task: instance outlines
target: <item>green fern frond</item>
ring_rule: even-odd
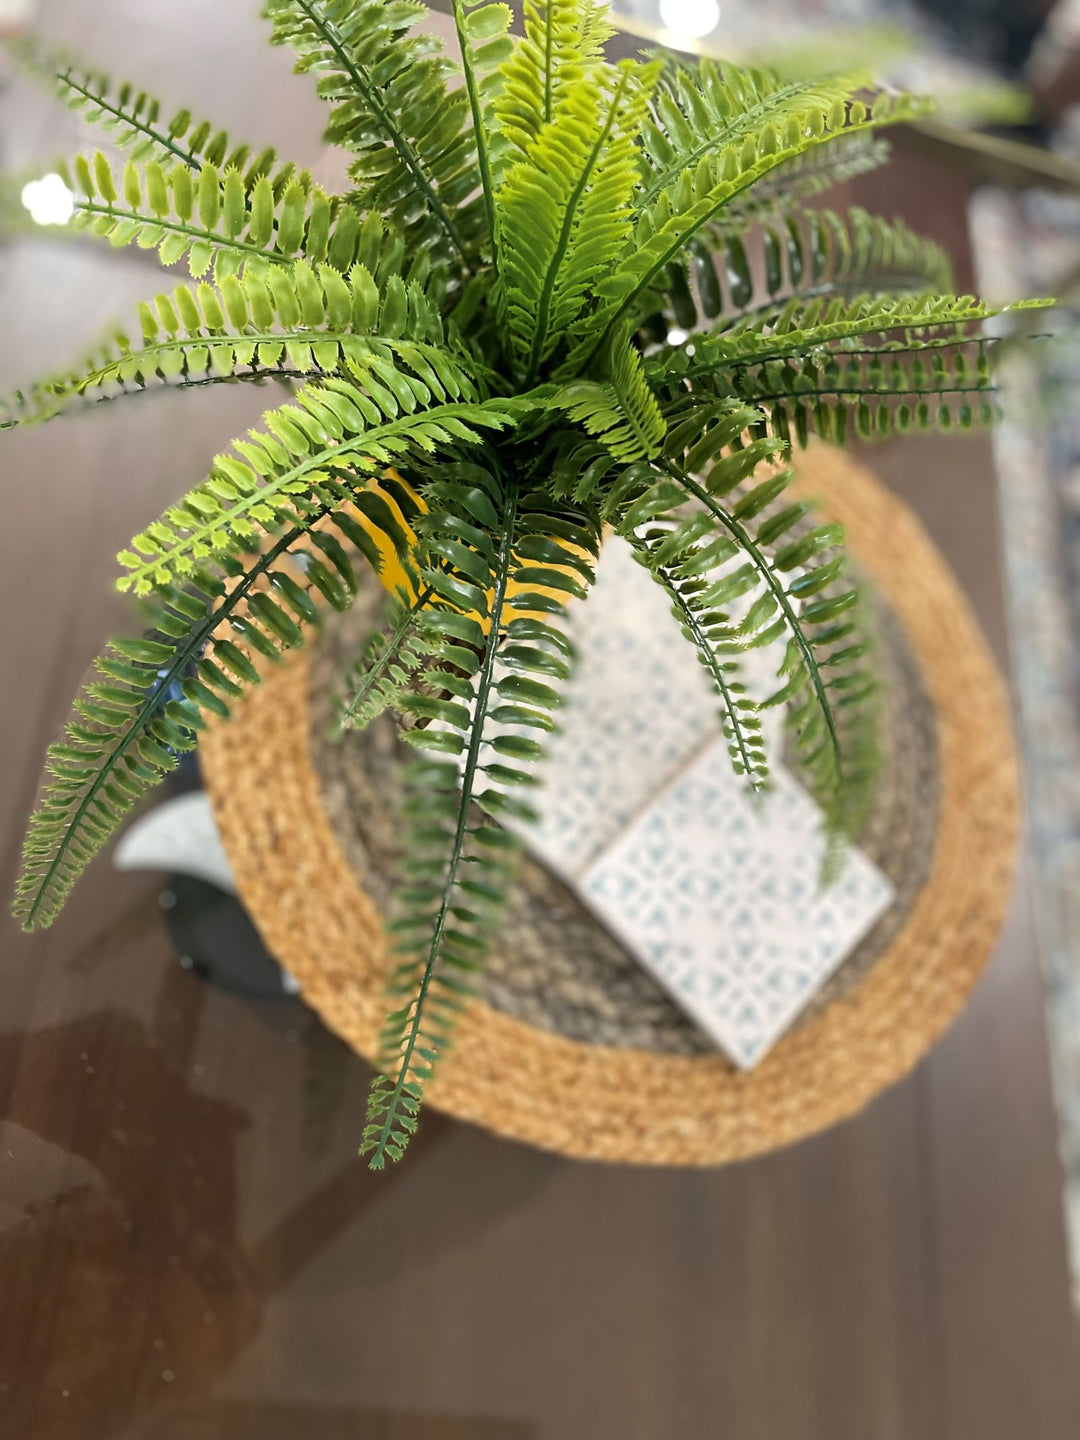
[[[49,750],[45,767],[49,778],[28,830],[14,911],[27,930],[49,925],[78,877],[136,803],[194,747],[208,715],[226,717],[234,700],[259,679],[253,656],[276,657],[282,649],[302,643],[304,626],[316,617],[311,592],[320,593],[340,610],[347,606],[356,590],[356,578],[345,550],[329,536],[307,535],[308,525],[337,518],[329,505],[309,513],[305,527],[291,527],[259,558],[228,558],[192,571],[181,588],[166,584],[155,591],[155,627],[148,637],[112,641],[97,661],[61,738]],[[304,537],[308,546],[301,569],[295,562]]]
[[[789,211],[826,191],[887,164],[891,151],[888,140],[871,132],[861,132],[849,137],[838,137],[826,146],[816,148],[781,165],[754,186],[753,190],[740,201],[735,203],[717,225],[722,230],[733,224],[743,228],[754,220],[765,220],[779,211]]]
[[[721,313],[726,304],[738,312],[755,303],[768,310],[776,293],[771,284],[802,291],[812,273],[816,293],[849,293],[859,288],[881,289],[893,283],[886,256],[900,255],[902,239],[906,264],[896,275],[896,289],[949,289],[951,282],[948,260],[939,246],[913,234],[899,221],[885,222],[852,206],[847,222],[830,212],[797,210],[795,204],[885,162],[889,145],[871,133],[861,133],[808,152],[771,173],[721,212],[716,221],[687,245],[685,257],[671,263],[656,285],[656,312],[645,320],[646,339],[662,341],[673,326],[690,331]],[[856,275],[851,263],[857,252],[850,232],[867,227],[891,232],[878,242],[884,254],[868,257]],[[756,262],[747,263],[747,252],[752,252]]]
[[[739,558],[696,599],[709,613],[709,640],[731,652],[787,641],[778,690],[763,703],[782,706],[795,737],[798,765],[808,785],[825,810],[828,833],[837,844],[856,835],[872,793],[876,747],[875,682],[866,667],[867,644],[857,590],[845,581],[842,528],[834,524],[806,527],[807,503],[783,504],[791,472],[774,467],[786,447],[768,436],[747,440],[763,419],[760,411],[728,397],[704,402],[689,397],[670,409],[664,457],[653,464],[651,477],[643,466],[608,507],[621,511],[620,529],[640,534],[640,526],[679,520],[678,505],[691,499],[711,521],[698,537],[705,546],[714,545],[718,564]],[[744,615],[733,621],[725,612],[744,597],[752,597]],[[753,478],[763,462],[772,467],[764,480]]]
[[[940,244],[914,233],[902,220],[888,221],[854,205],[843,218],[830,210],[810,211],[784,217],[783,229],[765,231],[766,288],[769,300],[774,300],[786,282],[792,291],[811,297],[820,294],[897,291],[927,292],[952,290],[953,280],[951,262]]]
[[[502,86],[493,111],[506,144],[506,164],[527,155],[547,125],[551,123],[564,103],[578,94],[586,78],[602,58],[603,43],[614,33],[607,16],[607,6],[588,0],[524,0],[524,37],[516,44],[513,55],[502,67]]]
[[[163,583],[182,581],[200,561],[255,542],[273,526],[300,523],[320,506],[320,494],[327,489],[346,494],[362,510],[371,503],[366,479],[408,454],[478,442],[484,432],[513,426],[521,412],[520,402],[501,400],[434,403],[426,384],[384,362],[371,359],[351,381],[329,379],[300,391],[293,403],[265,413],[261,428],[234,442],[234,454],[219,454],[208,478],[134,539],[117,558],[128,573],[117,584],[140,595]]]
[[[444,634],[443,664],[426,687],[401,696],[398,704],[414,723],[404,736],[423,753],[410,768],[405,817],[408,828],[402,910],[391,928],[396,959],[390,983],[393,1010],[381,1038],[383,1075],[372,1085],[361,1149],[376,1170],[399,1158],[415,1129],[424,1087],[451,1041],[453,1024],[485,949],[493,915],[501,905],[520,840],[500,822],[528,820],[535,814],[518,793],[536,782],[530,767],[543,751],[537,735],[550,730],[560,682],[569,674],[570,645],[551,617],[561,614],[561,595],[582,595],[594,572],[586,559],[569,559],[563,540],[566,526],[594,553],[599,536],[587,517],[558,509],[526,492],[517,475],[500,476],[471,465],[439,488],[441,514],[421,520],[421,580],[435,591],[444,606],[427,617]],[[508,613],[537,609],[550,618]]]
[[[456,759],[424,757],[409,768],[409,795],[403,815],[410,828],[404,900],[408,908],[393,926],[395,962],[389,989],[396,1008],[388,1018],[380,1043],[386,1072],[372,1085],[360,1150],[376,1170],[399,1158],[416,1126],[422,1092],[440,1053],[448,1046],[454,1017],[462,1002],[463,983],[485,945],[468,918],[477,913],[475,887],[486,886],[498,897],[504,875],[497,872],[491,885],[488,848],[503,856],[512,846],[511,836],[472,817],[474,795],[482,778],[480,755],[488,713],[496,696],[495,661],[502,634],[520,487],[514,477],[502,485],[492,484],[488,495],[496,508],[498,528],[494,535],[481,533],[479,548],[463,548],[462,565],[446,577],[440,569],[423,577],[430,585],[438,574],[443,595],[450,580],[459,588],[468,610],[448,606],[456,672],[444,695],[416,694],[403,698],[413,719],[421,722],[407,733],[412,742],[439,757],[465,756],[460,769]]]
[[[0,405],[0,429],[52,418],[75,404],[144,392],[153,385],[216,379],[304,378],[314,374],[364,377],[390,365],[424,385],[434,400],[472,400],[477,396],[466,356],[447,344],[442,317],[420,286],[391,273],[380,288],[366,267],[358,263],[344,276],[333,267],[299,260],[290,267],[247,268],[240,276],[225,276],[219,288],[204,282],[196,287],[183,286],[138,307],[142,345],[133,345],[125,332],[116,331],[80,366],[15,394]]]
[[[684,493],[676,487],[660,483],[624,515],[620,529],[633,546],[637,558],[668,595],[673,615],[686,639],[692,644],[719,700],[719,722],[735,774],[745,777],[751,789],[760,791],[768,777],[768,763],[757,704],[740,677],[737,653],[745,647],[740,637],[734,637],[727,613],[714,607],[715,571],[740,553],[734,539],[716,535],[707,511],[677,518],[672,513],[683,507]]]
[[[317,75],[319,95],[333,107],[325,138],[356,154],[349,172],[357,188],[354,203],[364,211],[380,214],[402,231],[411,250],[428,250],[441,265],[464,265],[477,240],[483,211],[468,203],[480,184],[475,153],[466,124],[470,104],[465,89],[449,90],[445,81],[454,72],[435,37],[408,33],[427,10],[418,0],[267,0],[263,11],[273,24],[272,43],[289,45],[297,54],[296,70]]]
[[[435,591],[424,585],[414,599],[404,590],[390,599],[382,626],[367,643],[360,658],[344,678],[342,688],[336,697],[334,727],[338,735],[350,730],[363,730],[379,715],[389,708],[400,705],[404,692],[416,683],[419,672],[442,652],[442,638],[425,624]]]
[[[247,144],[233,145],[226,131],[205,120],[196,121],[186,108],[165,119],[158,99],[127,81],[114,85],[107,76],[47,50],[35,37],[22,37],[8,43],[8,51],[30,73],[50,86],[67,107],[105,132],[136,161],[154,160],[164,164],[181,163],[196,171],[207,161],[221,169],[246,170],[249,188],[260,175],[269,175],[275,167],[276,153],[268,147],[256,152]]]
[[[689,245],[686,260],[670,265],[664,277],[662,312],[669,311],[672,323],[689,331],[726,310],[738,320],[744,315],[768,323],[796,298],[804,300],[871,293],[942,292],[951,289],[951,267],[940,245],[913,234],[902,221],[886,222],[853,206],[844,219],[829,210],[777,215],[775,222],[746,229],[740,225],[718,225]]]
[[[849,432],[849,412],[854,412],[852,430],[864,438],[915,428],[969,428],[977,419],[986,424],[992,416],[987,400],[995,391],[989,356],[995,342],[972,328],[1001,310],[967,296],[897,296],[829,300],[793,298],[767,325],[759,316],[694,337],[691,344],[666,350],[645,366],[649,382],[672,400],[688,391],[730,396],[760,406],[770,414],[773,431],[786,441],[796,438],[804,445],[811,431],[842,444]],[[1013,308],[1039,308],[1043,302],[1022,302]]]
[[[728,643],[759,646],[786,635],[787,642],[778,689],[764,704],[785,706],[785,719],[795,739],[798,768],[825,812],[827,832],[833,842],[855,838],[870,799],[875,773],[876,731],[875,683],[865,664],[868,646],[862,626],[858,591],[845,582],[842,556],[843,534],[839,525],[822,525],[791,535],[809,509],[803,503],[775,508],[790,480],[790,472],[781,471],[745,490],[730,506],[724,503],[729,481],[722,460],[714,464],[704,484],[670,461],[666,468],[683,492],[697,501],[715,520],[718,532],[733,539],[746,562],[713,591],[708,602],[717,607],[760,584],[763,593],[742,619]],[[701,441],[693,450],[704,453]]]
[[[328,263],[345,272],[356,258],[362,221],[358,212],[341,200],[332,201],[322,190],[293,175],[276,195],[274,181],[262,173],[248,189],[245,173],[204,162],[195,174],[179,163],[167,169],[155,161],[127,163],[118,179],[107,157],[97,151],[92,157],[76,156],[67,179],[75,192],[75,209],[69,227],[92,234],[119,248],[133,243],[143,249],[155,249],[166,267],[186,257],[191,275],[200,279],[212,267],[217,284],[246,265],[290,264],[302,253],[310,263]]]
[[[994,415],[990,399],[996,389],[988,369],[985,347],[976,347],[977,354],[970,361],[961,348],[949,359],[937,348],[928,367],[917,354],[910,360],[887,351],[876,351],[841,364],[831,359],[820,367],[812,361],[768,364],[739,379],[736,390],[745,398],[755,400],[768,412],[773,433],[806,446],[810,432],[842,445],[852,434],[867,440],[913,429],[969,429],[975,424],[990,424]]]
[[[667,65],[654,101],[652,121],[643,131],[641,187],[635,202],[640,210],[648,210],[686,174],[720,150],[758,137],[767,125],[782,135],[792,118],[800,128],[806,115],[828,113],[833,107],[844,106],[871,83],[865,72],[791,80],[769,70],[744,68],[703,59],[694,66]]]
[[[659,387],[700,380],[734,367],[755,365],[816,354],[820,357],[829,349],[850,350],[855,343],[893,343],[903,350],[924,341],[957,345],[973,338],[972,326],[998,314],[1016,308],[1038,308],[1044,301],[996,308],[972,297],[948,295],[863,295],[851,298],[837,297],[829,299],[795,296],[769,317],[751,316],[720,323],[711,330],[694,334],[686,345],[668,346],[645,362],[650,382]]]
[[[477,0],[453,0],[453,12],[467,91],[488,237],[494,237],[496,227],[495,192],[507,143],[495,119],[495,103],[503,88],[503,65],[513,52],[514,43],[508,33],[512,13],[508,5]]]
[[[644,117],[654,73],[628,61],[613,71],[611,93],[586,85],[565,94],[552,120],[509,173],[498,195],[497,253],[499,262],[501,312],[529,385],[535,381],[543,363],[576,322],[597,284],[630,240],[630,200],[637,174],[636,136]]]
[[[768,124],[778,129],[794,115],[849,100],[869,83],[862,73],[825,75],[802,80],[759,69],[749,69],[703,60],[691,67],[680,58],[666,55],[652,121],[643,135],[642,180],[636,203],[646,208],[711,152],[755,133]],[[711,228],[722,235],[760,221],[884,163],[890,151],[887,142],[870,130],[855,129],[783,161],[727,207]],[[878,124],[892,123],[879,103],[877,117]],[[905,96],[908,105],[926,107],[928,102]]]
[[[571,419],[582,425],[588,434],[599,439],[615,461],[625,463],[654,456],[659,451],[666,429],[659,405],[648,384],[640,355],[629,343],[624,331],[613,338],[609,348],[608,381],[573,381],[557,389],[551,402],[553,407],[563,409]]]

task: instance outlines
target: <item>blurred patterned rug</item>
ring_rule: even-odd
[[[994,438],[1002,544],[1025,777],[1038,926],[1047,993],[1047,1020],[1066,1187],[1065,1203],[1074,1299],[1080,1309],[1080,260],[1080,197],[1030,191],[1022,194],[988,190],[975,194],[969,219],[980,290],[991,299],[1037,294],[1061,296],[1063,304],[1048,320],[1044,311],[1032,327],[1052,334],[1038,343],[1008,353],[1002,365],[1004,418]]]

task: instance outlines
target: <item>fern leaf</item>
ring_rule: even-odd
[[[506,143],[495,119],[494,103],[503,86],[502,66],[513,52],[513,42],[507,33],[513,13],[505,3],[487,3],[483,0],[453,0],[453,12],[470,108],[487,232],[493,240],[496,231],[495,202],[496,177],[502,170],[501,160]]]
[[[502,87],[494,106],[497,123],[507,142],[507,165],[527,155],[544,130],[554,119],[563,104],[576,95],[602,55],[603,44],[614,32],[607,18],[607,6],[583,0],[526,0],[524,7],[524,38],[517,43],[512,56],[502,67]]]
[[[495,696],[495,661],[502,630],[517,514],[518,482],[511,478],[498,499],[497,549],[486,535],[480,550],[470,550],[465,572],[453,577],[464,595],[474,591],[479,613],[488,623],[487,635],[471,613],[455,611],[459,643],[453,646],[463,681],[455,698],[411,697],[412,712],[420,719],[439,719],[445,728],[418,727],[408,733],[415,743],[439,756],[465,754],[460,776],[454,759],[423,759],[410,768],[411,796],[404,814],[414,825],[408,911],[394,926],[398,958],[389,984],[392,998],[403,1005],[391,1013],[381,1042],[387,1073],[372,1084],[361,1148],[375,1170],[400,1157],[415,1127],[423,1088],[449,1038],[453,1017],[461,1002],[461,981],[445,970],[467,974],[475,966],[479,941],[467,923],[455,925],[454,910],[469,912],[461,886],[470,837],[482,857],[484,843],[470,836],[470,812],[481,775],[480,754],[488,714]],[[434,849],[439,862],[430,873],[415,874],[416,858]]]
[[[920,337],[935,337],[954,344],[971,337],[971,326],[1012,309],[1040,308],[1048,302],[1021,302],[1013,306],[995,307],[972,297],[922,294],[843,297],[806,299],[797,295],[768,319],[756,316],[721,323],[712,330],[693,335],[691,344],[667,347],[645,363],[650,382],[661,385],[702,378],[734,366],[746,366],[822,353],[827,347],[848,348],[855,342],[884,341],[898,335],[901,347]]]
[[[863,72],[792,80],[769,70],[743,68],[727,63],[722,66],[703,58],[695,66],[679,65],[667,67],[653,104],[653,121],[643,131],[643,180],[635,204],[644,211],[714,152],[758,137],[767,125],[782,133],[793,117],[798,124],[807,113],[826,113],[834,106],[846,104],[859,90],[869,87],[869,77]]]
[[[480,181],[465,122],[470,109],[466,90],[449,91],[445,82],[452,71],[435,37],[407,33],[427,11],[419,0],[267,0],[263,11],[273,23],[273,43],[290,45],[297,54],[296,69],[317,74],[319,95],[333,107],[325,137],[356,154],[350,173],[357,187],[356,204],[362,211],[380,213],[403,232],[410,248],[431,250],[442,264],[464,264],[478,234],[477,211],[466,204]]]
[[[884,165],[890,156],[890,146],[887,140],[870,132],[861,132],[849,137],[837,137],[828,146],[819,147],[780,165],[756,185],[743,200],[733,205],[719,223],[722,229],[730,223],[745,226],[755,219],[764,220],[782,210],[790,210],[800,203]]]
[[[886,222],[853,206],[844,219],[827,210],[777,215],[774,222],[749,228],[729,223],[731,215],[689,244],[686,258],[669,266],[660,289],[660,313],[670,312],[671,322],[688,331],[725,311],[769,324],[796,297],[805,300],[872,293],[943,292],[952,289],[951,267],[940,246],[913,234],[902,221]]]
[[[116,331],[80,366],[17,393],[0,406],[0,429],[53,417],[76,404],[144,392],[155,384],[195,383],[202,379],[303,378],[314,374],[364,377],[391,364],[437,401],[474,399],[477,391],[462,351],[448,346],[440,314],[420,286],[392,273],[380,287],[366,267],[357,263],[345,277],[332,267],[298,260],[290,268],[247,269],[239,276],[226,276],[220,285],[183,286],[138,307],[142,345],[133,345],[124,331]]]
[[[25,840],[23,870],[17,886],[16,914],[27,930],[49,925],[82,871],[131,809],[195,745],[207,715],[226,716],[234,699],[258,679],[252,655],[272,656],[303,639],[302,627],[315,615],[309,592],[316,588],[338,608],[347,606],[357,586],[345,549],[333,543],[321,553],[312,535],[302,570],[285,563],[305,537],[307,526],[289,528],[262,556],[243,562],[230,558],[192,572],[181,588],[166,584],[157,590],[155,631],[149,636],[111,642],[97,662],[61,739],[48,750],[46,786]],[[308,524],[335,518],[333,507],[325,506],[307,516]]]
[[[873,678],[865,666],[868,647],[861,620],[858,590],[843,581],[841,529],[834,525],[815,526],[804,533],[792,533],[807,511],[803,505],[776,508],[790,477],[781,471],[748,488],[730,505],[724,501],[733,477],[745,474],[738,451],[717,461],[708,435],[690,449],[686,463],[713,465],[702,483],[671,459],[663,467],[685,495],[697,501],[716,524],[717,533],[734,541],[746,564],[714,588],[705,603],[715,608],[754,585],[762,586],[762,596],[728,637],[728,644],[758,646],[786,635],[787,642],[778,689],[765,704],[782,704],[795,737],[798,767],[825,812],[830,860],[835,860],[837,843],[856,837],[869,803],[876,774],[876,710]]]
[[[346,676],[335,706],[335,732],[339,735],[349,730],[362,730],[388,708],[401,704],[404,691],[416,683],[418,672],[441,652],[439,638],[425,623],[434,592],[430,586],[423,586],[414,599],[404,590],[391,599],[383,627],[368,642],[360,659]]]
[[[737,399],[685,397],[670,407],[663,458],[607,473],[600,492],[602,516],[646,552],[643,559],[670,592],[670,580],[686,605],[679,617],[709,664],[714,683],[725,674],[719,666],[740,652],[785,640],[778,690],[761,704],[782,705],[794,735],[798,766],[826,814],[829,865],[834,865],[844,842],[858,833],[874,790],[877,716],[873,678],[867,667],[868,642],[857,590],[845,579],[841,527],[811,524],[807,503],[784,503],[790,472],[778,467],[787,446],[765,433],[762,411]],[[733,758],[737,770],[765,764],[755,744],[743,756],[736,739]],[[730,719],[724,729],[730,750],[735,733]],[[736,691],[724,705],[725,713],[741,699]],[[737,617],[732,608],[741,603],[748,607]]]
[[[672,400],[688,391],[731,396],[768,410],[774,431],[786,442],[796,438],[804,445],[811,431],[841,443],[849,433],[849,410],[854,412],[851,429],[865,439],[915,427],[969,428],[976,418],[989,422],[988,398],[995,391],[989,358],[993,342],[971,327],[1001,311],[967,296],[902,296],[807,301],[796,296],[767,326],[757,319],[694,337],[693,345],[669,350],[647,364],[647,377],[658,391]],[[1005,308],[1038,308],[1046,302],[1036,301]]]
[[[525,492],[519,479],[469,466],[464,479],[440,484],[441,515],[420,521],[423,555],[420,578],[438,594],[443,608],[429,613],[429,624],[442,629],[444,666],[437,671],[438,692],[429,687],[401,696],[400,707],[416,724],[405,735],[422,754],[410,769],[403,909],[392,928],[397,959],[390,980],[391,1011],[382,1036],[382,1075],[372,1087],[361,1148],[375,1170],[400,1157],[414,1130],[424,1087],[451,1040],[453,1022],[486,949],[485,934],[502,899],[519,842],[499,821],[530,818],[532,811],[515,793],[535,782],[529,766],[541,754],[540,734],[552,728],[550,712],[560,701],[553,684],[568,674],[568,643],[551,621],[508,613],[512,589],[514,611],[535,608],[557,616],[562,594],[581,594],[593,571],[583,559],[567,564],[559,533],[567,525],[594,549],[599,539],[587,518],[564,514]]]
[[[637,172],[636,134],[643,120],[653,73],[626,61],[614,73],[611,95],[586,86],[566,95],[553,119],[509,174],[498,195],[497,253],[499,257],[501,309],[529,384],[535,381],[542,365],[579,316],[598,282],[630,240],[629,203]]]
[[[620,529],[633,546],[638,559],[665,591],[684,637],[692,644],[720,702],[719,721],[735,774],[745,777],[751,789],[761,790],[768,776],[768,763],[757,705],[739,674],[736,653],[744,647],[741,638],[733,638],[726,614],[712,607],[712,575],[721,565],[740,554],[735,540],[715,536],[707,512],[672,519],[671,511],[682,506],[683,491],[662,484],[652,488],[624,517]],[[638,518],[644,511],[651,516],[642,526]]]
[[[298,177],[290,178],[277,195],[270,177],[261,174],[248,192],[242,172],[203,162],[194,178],[187,166],[128,161],[119,178],[101,151],[88,158],[79,155],[72,164],[76,207],[69,227],[77,231],[86,231],[118,247],[133,243],[143,249],[156,249],[163,265],[171,265],[186,257],[191,275],[200,279],[212,267],[216,283],[252,263],[290,265],[301,252],[310,263],[328,263],[347,271],[356,256],[362,226],[358,214],[341,200],[333,202],[321,190]]]
[[[433,452],[436,448],[478,441],[484,430],[499,430],[514,424],[520,413],[520,402],[500,400],[432,404],[426,386],[387,364],[371,360],[355,383],[330,379],[299,392],[294,403],[265,413],[262,427],[234,443],[235,454],[219,455],[207,479],[134,539],[118,559],[127,572],[118,586],[142,595],[161,583],[181,582],[203,560],[254,542],[275,524],[295,524],[321,505],[320,495],[327,489],[364,507],[366,478],[411,452]]]
[[[630,345],[625,333],[614,338],[609,349],[609,379],[605,382],[578,380],[558,388],[551,401],[552,407],[562,409],[591,435],[597,437],[615,461],[626,463],[656,455],[663,440],[666,426],[658,404],[648,385],[639,353]]]
[[[740,236],[729,234],[721,248],[734,307],[769,318],[797,296],[803,300],[870,293],[905,294],[944,293],[952,290],[951,263],[940,245],[913,233],[902,221],[886,221],[853,206],[843,218],[828,210],[785,215],[777,226],[761,230],[764,287],[755,294],[745,279],[747,266]]]

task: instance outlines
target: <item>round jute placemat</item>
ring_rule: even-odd
[[[507,1136],[579,1157],[634,1163],[713,1165],[767,1151],[817,1131],[855,1112],[914,1065],[954,1018],[987,959],[1007,904],[1018,831],[1018,780],[1004,689],[962,593],[914,516],[863,468],[841,453],[817,446],[800,459],[796,488],[845,526],[861,571],[881,595],[890,672],[905,693],[904,724],[891,724],[885,790],[863,844],[898,883],[898,902],[795,1026],[751,1073],[743,1073],[708,1048],[565,889],[533,862],[496,948],[491,978],[463,1014],[455,1043],[427,1091],[430,1104]],[[330,761],[322,743],[325,660],[317,648],[272,670],[226,724],[212,726],[200,745],[204,776],[242,897],[270,950],[299,981],[305,998],[352,1047],[370,1057],[384,1012],[385,945],[378,904],[385,903],[393,836],[383,832],[387,778],[393,771],[392,736],[368,738],[366,752],[349,763]],[[561,964],[545,970],[554,948],[536,941],[546,928],[561,939]],[[618,1002],[607,1003],[598,976],[609,977]],[[356,800],[369,795],[370,814],[356,818]],[[355,817],[342,820],[342,795]]]

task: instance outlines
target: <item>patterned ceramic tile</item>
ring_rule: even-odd
[[[698,1024],[744,1069],[757,1063],[894,898],[892,884],[861,853],[851,853],[840,880],[823,893],[818,885],[823,848],[820,811],[802,788],[782,770],[767,796],[751,797],[733,776],[723,742],[715,741],[671,784],[665,787],[581,878],[581,895]]]

